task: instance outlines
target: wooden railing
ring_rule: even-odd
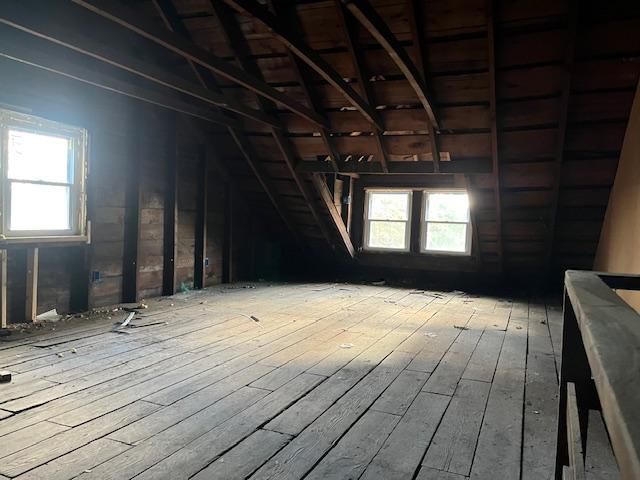
[[[556,479],[621,478],[625,480],[640,480],[640,316],[615,293],[614,289],[640,290],[640,276],[622,275],[583,271],[566,271],[565,279],[564,312],[557,453],[556,458]]]

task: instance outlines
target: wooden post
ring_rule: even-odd
[[[172,115],[168,130],[166,152],[165,177],[166,181],[164,205],[164,220],[163,269],[163,285],[162,289],[163,295],[173,295],[176,291],[176,276],[178,207],[177,199],[178,181],[176,140],[177,130],[177,124],[175,115]]]
[[[129,161],[132,166],[127,179],[125,195],[124,232],[123,277],[122,296],[123,302],[129,302],[133,303],[138,301],[138,261],[139,239],[140,215],[140,190],[141,150],[140,139],[134,135],[131,148]]]
[[[223,274],[222,279],[223,283],[233,283],[235,274],[233,267],[233,218],[234,200],[233,202],[234,192],[232,187],[228,182],[225,187],[225,199],[224,222],[224,236],[223,259]]]
[[[7,313],[7,250],[0,250],[0,328],[6,328],[8,324]]]
[[[39,255],[39,248],[27,248],[26,284],[25,307],[25,316],[27,322],[32,322],[36,320],[37,312],[37,301],[38,279]]]
[[[198,183],[197,199],[196,224],[194,258],[194,289],[201,289],[205,287],[206,271],[205,265],[207,232],[207,213],[208,191],[208,165],[205,147],[201,145],[198,150],[197,185]]]
[[[420,253],[421,245],[421,220],[422,210],[423,194],[422,190],[414,190],[412,194],[412,204],[410,224],[411,225],[410,236],[410,252],[415,253]]]

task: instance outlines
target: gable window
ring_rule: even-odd
[[[397,190],[366,190],[364,245],[366,250],[393,251],[409,251],[411,207],[412,192]]]
[[[0,184],[1,191],[2,239],[7,242],[31,239],[68,240],[85,236],[85,155],[87,136],[86,130],[32,116],[0,109],[0,165],[2,176]]]
[[[468,194],[464,191],[456,190],[449,191],[435,190],[423,192],[423,212],[421,234],[421,252],[460,255],[469,255],[471,251],[471,230]]]

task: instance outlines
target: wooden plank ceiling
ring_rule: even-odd
[[[208,89],[218,102],[220,94],[236,108],[227,118],[240,125],[218,130],[220,150],[249,202],[274,204],[284,220],[306,244],[335,246],[337,252],[344,250],[343,234],[311,181],[311,172],[322,170],[401,172],[463,174],[473,193],[481,271],[509,271],[591,267],[640,69],[640,2],[609,1],[606,11],[597,1],[377,0],[272,1],[265,5],[252,0],[131,0],[124,2],[137,11],[137,19],[150,21],[241,71],[283,94],[290,105],[284,106],[274,94],[262,94],[257,83],[250,89],[216,69],[203,67],[202,56],[195,58],[171,47],[171,72],[201,89]],[[120,19],[104,14],[115,2],[72,0],[80,6],[107,17],[120,31],[127,28]]]

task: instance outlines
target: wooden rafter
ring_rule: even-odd
[[[243,69],[257,78],[261,78],[262,74],[257,65],[250,59],[249,50],[233,12],[227,6],[216,1],[212,0],[211,3],[220,21],[219,23],[221,27],[229,48]],[[295,169],[296,158],[289,140],[283,133],[282,127],[280,123],[279,128],[271,127],[271,134],[278,147],[289,170],[308,208],[327,242],[332,246],[331,238],[328,231],[315,206],[306,184]],[[260,110],[266,112],[274,106],[258,96],[258,103]]]
[[[172,91],[162,92],[144,88],[98,72],[66,57],[59,55],[54,45],[42,42],[30,35],[22,34],[25,38],[21,38],[16,35],[22,33],[3,25],[0,29],[0,56],[88,84],[105,90],[142,101],[204,120],[226,126],[239,123],[224,116],[208,107],[188,102]]]
[[[292,51],[288,49],[288,57],[293,69],[296,79],[300,85],[308,103],[314,110],[319,111],[320,107],[317,96],[312,94],[309,81],[299,58],[294,55]],[[320,128],[320,134],[328,154],[329,163],[337,173],[340,169],[340,156],[335,147],[328,128]],[[293,13],[282,8],[282,3],[278,2],[269,2],[275,14],[284,19],[295,30],[299,23],[297,17]]]
[[[355,70],[358,83],[361,87],[362,94],[369,105],[374,105],[373,94],[370,83],[365,76],[362,56],[359,50],[354,37],[355,27],[355,23],[352,16],[349,15],[341,1],[342,0],[336,0],[336,5],[342,24],[348,48]],[[381,131],[376,129],[374,132],[374,136],[383,172],[387,173],[389,170],[387,154],[382,138]]]
[[[88,56],[160,85],[190,96],[206,103],[230,110],[268,125],[274,120],[261,113],[236,102],[230,102],[228,98],[187,81],[165,69],[136,58],[126,52],[111,47],[103,42],[93,38],[90,32],[82,27],[82,22],[74,16],[76,12],[69,12],[65,9],[50,10],[32,5],[30,1],[0,3],[0,22]],[[64,22],[51,19],[51,13],[64,15]]]
[[[334,204],[332,195],[327,186],[323,174],[314,174],[312,178],[315,187],[322,200],[325,204],[333,220],[335,226],[342,240],[344,246],[348,254],[353,258],[355,257],[355,249],[341,215]]]
[[[495,23],[494,0],[488,0],[488,17],[487,34],[488,38],[489,96],[491,152],[493,172],[493,182],[497,239],[497,249],[499,269],[501,272],[503,268],[503,244],[501,190],[498,135],[496,80],[496,48],[497,44],[495,40]]]
[[[429,83],[426,53],[423,44],[424,35],[421,27],[421,23],[418,20],[421,11],[422,2],[419,0],[407,0],[407,15],[411,24],[412,38],[416,61],[416,66],[426,88],[428,88]],[[438,140],[438,133],[436,128],[431,123],[429,133],[432,157],[434,164],[434,173],[440,173],[440,150]]]
[[[293,100],[287,95],[277,90],[224,60],[220,59],[198,47],[192,42],[183,38],[172,32],[157,28],[155,25],[142,21],[137,14],[129,9],[109,0],[71,0],[75,3],[150,40],[166,49],[219,75],[234,83],[242,86],[263,97],[273,101],[295,113],[318,125],[326,126],[326,119],[299,103]],[[226,108],[223,103],[219,107]]]
[[[439,128],[438,122],[433,108],[428,98],[426,88],[419,72],[404,48],[402,47],[385,22],[370,4],[365,0],[341,0],[358,20],[383,47],[405,76],[418,97],[428,116],[431,124],[435,128]]]
[[[553,251],[560,191],[566,134],[570,95],[571,95],[572,73],[575,54],[575,47],[578,29],[579,13],[579,0],[574,0],[569,3],[569,16],[568,33],[565,53],[563,79],[560,108],[560,117],[558,125],[557,144],[553,173],[552,200],[545,250],[546,256],[546,265],[547,271],[550,270],[553,257]]]
[[[344,95],[351,105],[357,109],[371,123],[381,129],[380,121],[376,112],[369,103],[364,100],[323,58],[306,44],[300,37],[288,29],[286,25],[267,9],[254,0],[223,0],[230,6],[239,12],[248,14],[267,27],[272,33],[277,38],[290,50],[314,70],[331,85]]]
[[[229,126],[228,131],[243,156],[269,199],[279,215],[296,240],[298,240],[298,234],[283,206],[269,184],[266,179],[266,175],[261,166],[250,143],[241,130],[236,127]],[[188,30],[183,26],[170,0],[159,0],[154,2],[155,7],[165,23],[168,29],[175,31],[190,38]],[[204,88],[220,93],[219,87],[213,78],[204,74],[200,69],[200,67],[190,60],[187,60],[194,72],[195,76]],[[223,168],[218,160],[218,168]],[[229,178],[228,174],[224,175]]]

